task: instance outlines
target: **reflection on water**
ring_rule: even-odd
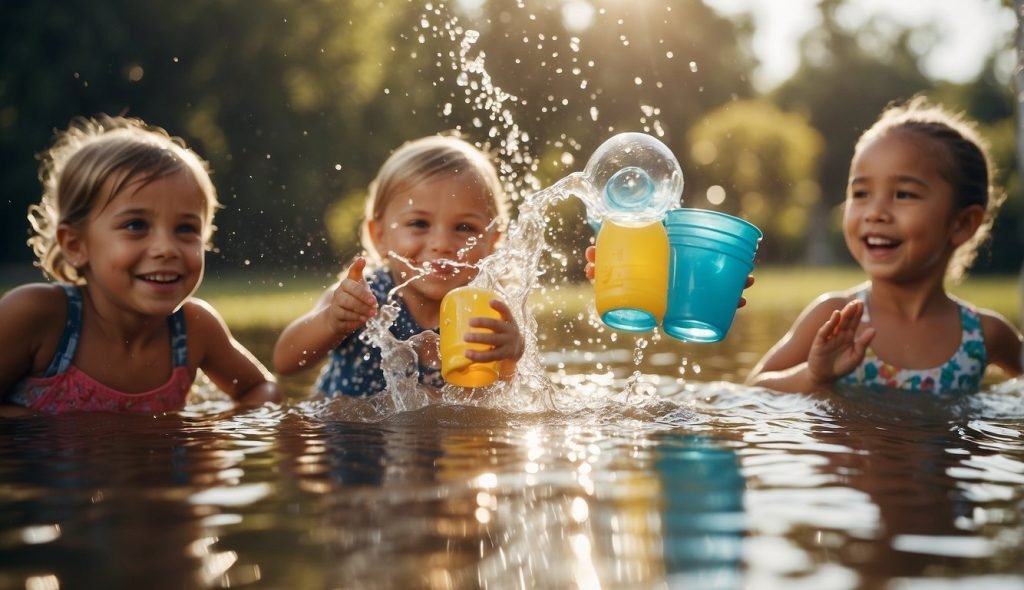
[[[645,386],[653,392],[561,412],[524,413],[469,405],[436,405],[383,416],[360,412],[359,400],[303,401],[276,408],[230,414],[212,403],[181,414],[148,418],[96,415],[0,419],[0,588],[116,587],[183,588],[228,587],[490,588],[665,587],[708,588],[914,588],[941,581],[943,588],[1018,588],[1024,581],[1024,417],[1024,384],[1011,382],[962,401],[843,395],[828,399],[778,394],[720,383],[687,383],[650,377]],[[626,378],[612,377],[610,391],[620,391]]]

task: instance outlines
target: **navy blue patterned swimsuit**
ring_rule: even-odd
[[[315,390],[329,397],[340,395],[364,396],[383,391],[387,385],[381,367],[381,352],[376,346],[362,341],[360,337],[365,328],[361,328],[351,334],[330,353],[328,360],[316,382]],[[415,321],[401,296],[396,296],[393,302],[399,307],[399,312],[389,331],[398,339],[404,341],[425,330]],[[396,286],[387,268],[380,268],[367,277],[368,284],[379,305],[387,304],[388,293]],[[421,367],[419,382],[439,388],[443,384],[438,370],[427,370]]]

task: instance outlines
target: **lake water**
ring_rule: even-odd
[[[215,400],[194,404],[181,414],[147,417],[88,415],[0,419],[0,588],[758,588],[1021,588],[1024,582],[1024,382],[998,384],[968,399],[783,395],[729,384],[751,366],[765,345],[751,326],[740,320],[725,342],[709,346],[654,341],[639,354],[633,337],[619,338],[611,351],[567,352],[557,343],[541,355],[550,378],[559,387],[553,409],[523,412],[477,399],[436,403],[408,412],[381,412],[362,400],[303,400],[304,383],[287,382],[294,399],[281,407],[233,413]],[[266,345],[241,335],[257,352]]]

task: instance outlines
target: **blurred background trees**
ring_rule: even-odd
[[[800,69],[770,92],[758,92],[751,82],[758,61],[751,48],[753,22],[750,17],[725,18],[698,0],[455,0],[453,4],[418,0],[108,0],[86,3],[59,1],[6,3],[0,8],[0,268],[29,268],[25,211],[39,197],[35,156],[73,116],[108,112],[137,116],[183,137],[211,163],[225,209],[218,214],[217,253],[209,259],[213,271],[256,269],[294,274],[337,270],[359,248],[357,227],[366,186],[390,150],[418,136],[454,128],[495,153],[516,200],[581,168],[599,143],[618,131],[645,131],[660,137],[678,155],[686,177],[685,204],[719,209],[749,218],[767,230],[760,263],[832,263],[846,261],[836,224],[854,140],[888,102],[923,92],[982,121],[1002,172],[999,179],[1011,196],[998,224],[991,254],[980,258],[978,271],[1018,271],[1021,210],[1015,160],[1013,81],[1001,53],[994,54],[977,80],[962,84],[932,81],[922,70],[922,33],[877,18],[852,31],[837,17],[844,0],[821,0],[821,23],[802,40]],[[589,239],[589,231],[575,228],[551,236],[575,252]],[[570,202],[553,214],[583,219]]]

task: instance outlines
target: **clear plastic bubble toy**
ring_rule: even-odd
[[[615,135],[600,145],[591,156],[583,172],[571,174],[566,180],[570,188],[586,205],[588,218],[598,223],[609,220],[622,225],[645,225],[663,218],[669,209],[680,204],[683,187],[683,176],[681,168],[673,153],[658,139],[645,133],[628,132]]]

